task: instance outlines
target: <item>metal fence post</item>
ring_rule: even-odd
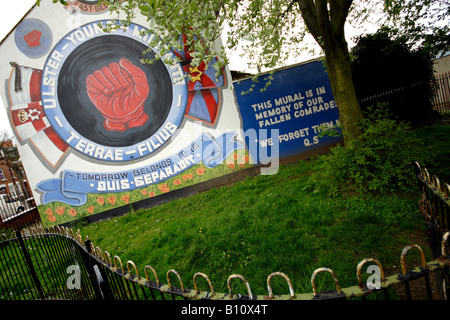
[[[91,249],[91,241],[86,239],[85,243],[85,247],[87,251],[87,255],[84,251],[84,255],[82,255],[88,274],[95,291],[98,300],[114,300],[109,283],[105,274],[102,270],[97,264],[93,263],[91,255],[92,254]]]
[[[38,278],[29,254],[24,243],[20,230],[16,230],[15,232],[18,240],[28,268],[34,283],[36,287],[36,289],[41,299],[45,299],[45,296],[42,289],[42,286]]]

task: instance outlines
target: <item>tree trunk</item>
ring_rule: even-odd
[[[344,133],[344,142],[347,147],[350,141],[358,139],[361,133],[357,122],[363,117],[356,95],[351,72],[351,63],[348,49],[348,45],[345,39],[344,25],[353,0],[298,0],[299,7],[304,21],[309,31],[324,51],[325,55],[330,82],[339,113],[341,127]]]
[[[350,57],[349,56],[347,47],[338,47],[339,48],[332,50],[327,50],[326,55],[326,59],[328,75],[339,113],[342,131],[344,132],[344,143],[346,147],[350,141],[358,139],[361,133],[358,123],[363,116],[357,99],[352,77]]]

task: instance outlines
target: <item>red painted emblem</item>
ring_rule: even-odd
[[[98,70],[87,76],[86,81],[87,94],[94,105],[101,112],[105,119],[104,126],[108,131],[117,131],[121,132],[132,128],[139,127],[145,124],[149,117],[144,111],[144,104],[149,92],[149,87],[145,73],[139,68],[123,57],[118,63],[114,62]]]
[[[36,47],[40,45],[40,39],[42,35],[42,34],[39,30],[33,29],[33,30],[24,36],[24,39],[26,43],[27,43],[29,47]]]

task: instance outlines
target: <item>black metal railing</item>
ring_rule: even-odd
[[[431,100],[432,108],[440,114],[445,115],[450,113],[450,72],[440,74],[436,75],[435,78],[431,84],[433,89]],[[405,85],[396,87],[382,92],[378,92],[364,97],[359,98],[358,101],[363,104],[376,104],[376,100],[377,101],[383,98],[396,96],[401,95],[405,96],[409,94],[415,87],[424,85],[425,81],[421,81],[414,83],[409,83]]]
[[[87,237],[83,239],[79,233],[65,227],[44,228],[37,217],[22,215],[20,221],[15,217],[7,229],[3,223],[3,230],[0,234],[0,300],[26,300],[49,299],[86,300],[276,300],[315,300],[368,298],[387,299],[399,298],[412,299],[449,299],[450,285],[448,247],[450,234],[449,229],[450,187],[416,163],[417,176],[421,195],[419,207],[425,218],[433,256],[432,260],[427,262],[422,248],[415,244],[405,247],[400,255],[401,272],[391,275],[386,275],[385,270],[378,260],[371,258],[363,259],[356,267],[355,286],[342,288],[333,270],[326,268],[320,268],[314,271],[311,277],[311,292],[295,293],[290,278],[282,272],[271,273],[267,279],[268,295],[252,294],[250,283],[240,274],[229,275],[227,282],[228,292],[222,293],[215,292],[213,282],[206,274],[198,272],[193,277],[192,281],[186,286],[178,272],[172,269],[166,272],[164,278],[160,276],[153,267],[148,265],[140,270],[131,259],[124,264],[120,257],[109,253],[94,245]],[[288,287],[287,294],[273,294],[270,283],[275,276],[285,278]],[[316,278],[321,280],[328,275],[334,278],[335,287],[331,291],[319,292],[316,285]],[[378,281],[374,283],[364,282],[361,275],[363,268],[367,268],[370,264],[377,269]],[[420,265],[408,269],[407,254],[411,251],[417,251],[420,255]],[[238,280],[245,284],[246,292],[234,293],[231,285],[235,285]],[[199,282],[206,290],[199,290]]]
[[[8,189],[8,193],[0,193],[0,230],[9,230],[7,229],[15,230],[26,227],[31,224],[40,223],[40,218],[34,198],[32,195],[30,190],[28,190],[26,185],[22,184],[22,187],[18,184],[11,184]]]
[[[415,168],[420,195],[419,208],[424,218],[427,230],[429,242],[431,249],[433,258],[438,258],[444,255],[441,240],[450,228],[450,186],[447,182],[442,181],[435,175],[430,173],[427,168],[421,166],[419,162],[415,162]],[[437,290],[442,298],[449,298],[448,293],[450,290],[450,281],[447,267],[441,272],[436,273]]]
[[[437,75],[435,80],[434,87],[433,105],[433,109],[442,114],[450,114],[450,72]]]
[[[425,299],[437,299],[448,298],[447,287],[442,298],[432,295],[430,276],[437,274],[448,282],[450,261],[447,254],[447,245],[450,232],[445,233],[442,239],[440,257],[426,263],[422,248],[416,245],[405,247],[400,256],[401,272],[390,276],[385,276],[382,265],[375,259],[364,259],[358,264],[356,273],[357,285],[341,289],[338,278],[330,268],[320,268],[315,270],[311,278],[312,292],[296,294],[288,276],[280,272],[271,273],[267,279],[268,295],[252,295],[250,285],[244,277],[234,274],[228,278],[227,285],[230,290],[226,293],[216,293],[208,276],[197,272],[192,280],[193,289],[187,288],[176,270],[169,270],[165,276],[166,284],[162,282],[156,271],[150,266],[145,266],[142,275],[133,261],[127,261],[124,266],[119,256],[112,257],[107,251],[103,251],[88,239],[83,241],[80,234],[74,234],[71,229],[55,227],[50,229],[32,228],[27,231],[12,233],[8,240],[4,234],[0,246],[0,300],[56,299],[85,300],[202,300],[314,300],[367,298],[379,294],[385,299],[392,299],[390,288],[401,286],[406,294],[406,299],[415,299],[420,292],[410,283],[424,281],[426,289]],[[361,269],[368,264],[376,265],[380,272],[380,282],[372,287],[362,281]],[[317,292],[316,277],[321,272],[332,275],[336,285],[333,291]],[[280,276],[286,279],[290,294],[278,295],[273,294],[270,283],[274,276]],[[419,250],[421,258],[421,265],[408,269],[406,255],[411,250]],[[233,293],[232,286],[233,281],[243,281],[248,289],[242,294]],[[202,278],[202,286],[208,285],[208,290],[203,291],[198,289],[198,281]],[[176,279],[176,285],[171,284]]]
[[[415,167],[420,195],[419,208],[426,222],[430,245],[432,250],[433,258],[441,256],[440,240],[446,231],[450,229],[450,186],[447,182],[442,181],[435,175],[430,174],[428,170],[416,162]]]

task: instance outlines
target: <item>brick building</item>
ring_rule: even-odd
[[[28,198],[30,195],[30,188],[28,184],[24,170],[20,161],[20,156],[17,150],[17,147],[13,144],[11,140],[1,141],[0,150],[0,194],[9,194],[13,197],[23,197]]]

